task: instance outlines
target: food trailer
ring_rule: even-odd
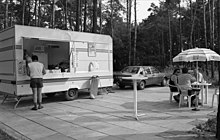
[[[37,55],[40,63],[43,63],[46,69],[46,73],[43,78],[44,80],[44,86],[41,92],[48,96],[52,96],[57,92],[64,93],[67,100],[72,100],[77,98],[79,89],[89,89],[90,87],[91,77],[98,76],[99,80],[98,88],[113,87],[113,62],[112,37],[105,35],[63,30],[17,25],[16,26],[0,31],[0,92],[5,94],[5,99],[10,95],[14,96],[20,101],[21,97],[32,95],[32,92],[30,86],[30,78],[26,72],[27,63],[25,58],[26,56]]]

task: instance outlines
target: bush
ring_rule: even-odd
[[[208,137],[206,138],[210,137],[214,137],[216,133],[217,118],[215,116],[214,118],[208,119],[205,123],[197,125],[194,129],[193,127],[193,133],[195,133],[200,137]]]

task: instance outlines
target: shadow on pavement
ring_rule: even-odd
[[[57,94],[53,97],[47,97],[47,96],[43,94],[43,104],[53,103],[53,102],[55,103],[67,101],[65,99],[65,97],[63,93],[55,93]],[[30,96],[25,96],[21,98],[21,100],[18,105],[17,108],[24,107],[28,107],[33,105],[33,102],[31,94]],[[15,97],[10,97],[2,104],[0,105],[7,107],[9,109],[13,109],[15,104],[16,104],[17,101]],[[89,99],[90,98],[89,93],[88,91],[80,91],[79,94],[78,98],[74,100],[86,99]],[[4,97],[3,95],[0,95],[0,103],[1,103]]]

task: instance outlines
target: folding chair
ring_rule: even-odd
[[[213,95],[212,100],[212,107],[213,107],[215,95],[217,98],[217,106],[219,103],[219,95],[218,88],[216,88]]]
[[[188,90],[186,89],[182,89],[180,86],[180,89],[179,89],[181,93],[180,95],[179,106],[180,108],[184,101],[185,96],[186,98],[187,96],[187,99],[188,107],[191,108],[191,99],[192,97],[197,95],[197,94],[195,91],[192,95],[188,95]]]

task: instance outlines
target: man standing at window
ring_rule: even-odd
[[[32,89],[33,94],[34,108],[33,106],[32,110],[42,109],[43,108],[42,103],[42,95],[43,79],[43,75],[47,73],[46,72],[43,64],[39,62],[38,61],[38,57],[35,55],[33,55],[32,58],[32,62],[28,64],[28,68],[27,71],[28,77],[29,75],[31,79],[30,82],[30,86]]]

